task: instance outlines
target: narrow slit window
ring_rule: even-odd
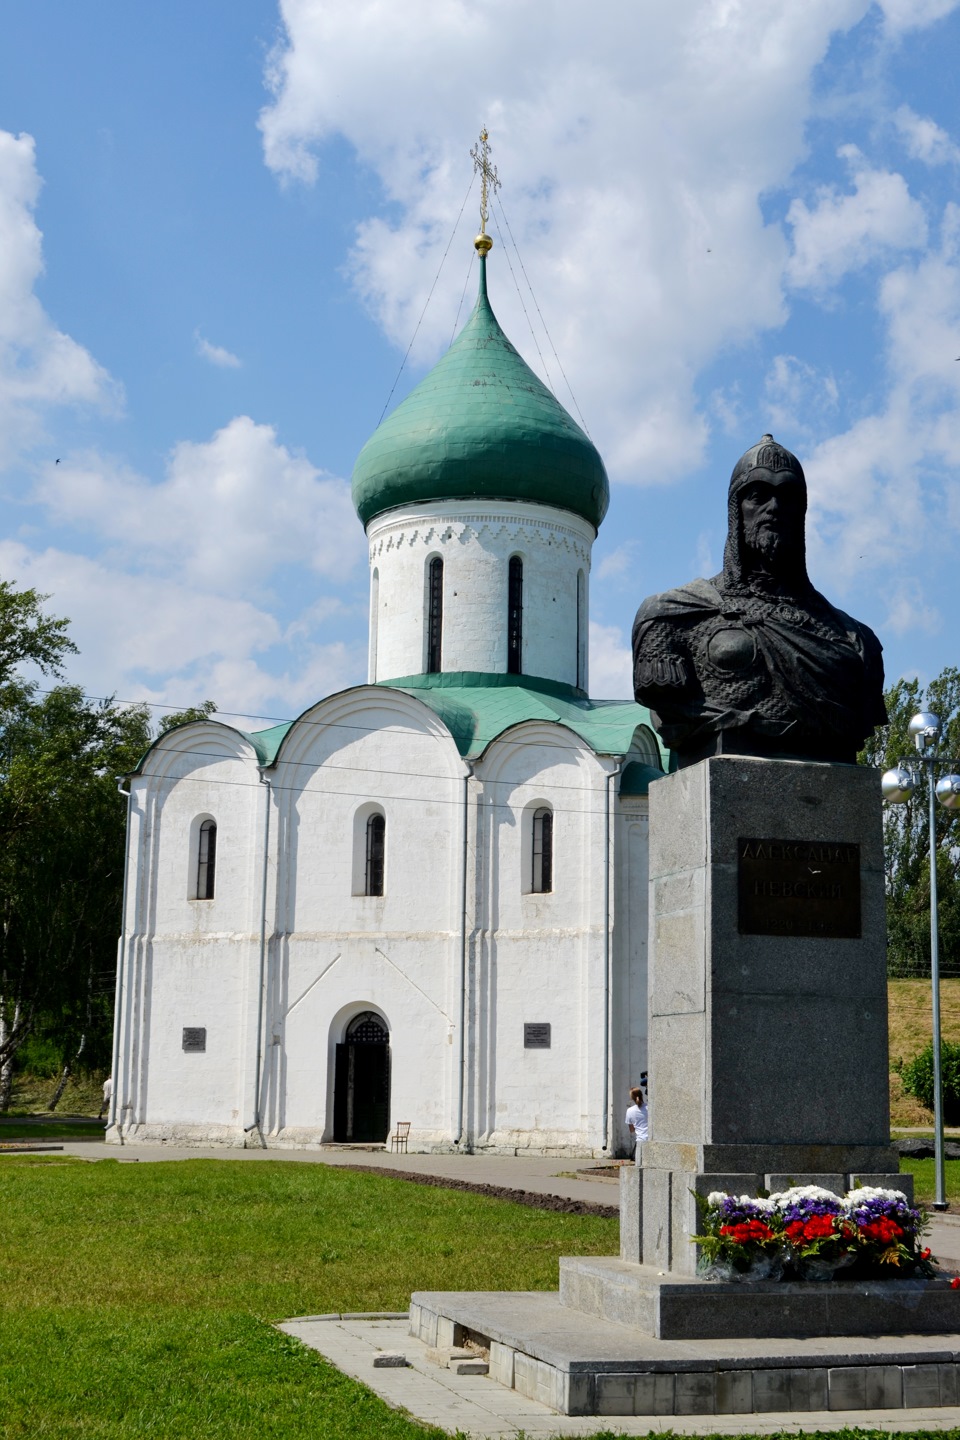
[[[437,673],[441,671],[442,621],[443,597],[443,560],[437,556],[430,560],[428,575],[428,624],[427,647],[427,673]]]
[[[383,896],[384,889],[385,817],[381,814],[373,814],[367,819],[366,835],[365,895],[370,896]]]
[[[584,614],[585,584],[584,573],[581,569],[577,574],[576,649],[576,682],[577,688],[585,689],[585,638],[586,627],[584,623]]]
[[[522,674],[523,577],[523,567],[521,557],[515,556],[509,560],[508,581],[508,639],[507,674]]]
[[[372,572],[370,598],[370,634],[368,670],[368,676],[370,683],[375,683],[377,679],[377,662],[379,611],[379,571],[376,567]]]
[[[198,899],[214,899],[216,856],[217,826],[213,819],[206,819],[200,826],[198,836],[198,854],[196,895]]]
[[[553,814],[548,808],[541,808],[535,812],[533,819],[532,838],[532,892],[537,893],[552,893],[553,867]]]

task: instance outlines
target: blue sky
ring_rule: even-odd
[[[501,238],[505,215],[559,360],[613,479],[611,509],[593,552],[590,691],[610,697],[629,693],[628,634],[643,596],[720,567],[728,474],[736,457],[768,429],[802,457],[810,481],[809,568],[816,585],[881,635],[890,679],[956,664],[960,506],[960,117],[957,112],[960,3],[940,0],[674,0],[670,7],[619,0],[588,10],[564,0],[284,0],[164,0],[163,5],[7,0],[0,58],[0,576],[50,592],[52,610],[70,616],[80,652],[69,673],[90,692],[178,707],[211,696],[225,713],[282,718],[365,676],[367,569],[364,536],[348,499],[352,461],[377,423],[439,268],[441,273],[392,403],[403,396],[449,343],[465,286],[471,299],[477,206],[469,151],[486,122],[502,182],[489,272],[493,305],[513,340],[576,412],[531,300],[515,283]]]

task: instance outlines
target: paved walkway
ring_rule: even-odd
[[[632,1437],[663,1432],[684,1435],[767,1435],[775,1433],[845,1430],[854,1427],[889,1431],[953,1429],[960,1424],[960,1408],[768,1413],[762,1415],[646,1416],[565,1417],[483,1375],[459,1375],[430,1361],[426,1345],[409,1336],[406,1318],[304,1317],[285,1322],[279,1327],[321,1353],[343,1372],[366,1385],[393,1407],[406,1409],[415,1419],[480,1440],[498,1440],[523,1434],[531,1438],[596,1436],[600,1432]],[[374,1356],[381,1352],[401,1353],[408,1363],[404,1367],[374,1368]]]

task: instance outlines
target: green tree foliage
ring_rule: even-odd
[[[928,790],[925,782],[907,804],[884,807],[889,974],[896,976],[913,976],[930,974],[930,891],[928,857]],[[890,724],[874,734],[859,760],[883,771],[896,765],[900,759],[917,755],[907,727],[912,716],[923,709],[937,713],[944,725],[939,749],[942,754],[960,759],[960,670],[948,666],[924,690],[917,680],[899,680],[885,695]],[[938,910],[941,973],[960,974],[960,828],[955,813],[936,806]]]
[[[960,1044],[941,1042],[941,1083],[944,1122],[949,1125],[960,1125]],[[909,1062],[903,1066],[900,1072],[904,1090],[916,1097],[923,1106],[932,1111],[934,1106],[933,1046],[932,1042]]]
[[[15,704],[19,696],[30,693],[33,687],[23,679],[19,667],[25,664],[33,666],[43,675],[60,676],[63,659],[67,653],[76,653],[76,647],[66,634],[69,622],[65,619],[50,617],[42,609],[43,602],[50,596],[40,594],[34,589],[17,590],[10,582],[0,581],[0,704],[6,709]]]
[[[59,679],[64,656],[76,649],[67,633],[67,621],[49,616],[42,610],[46,596],[0,581],[0,1110],[6,1105],[14,1056],[30,1036],[42,1033],[65,1059],[85,1048],[92,1064],[107,1064],[125,845],[126,809],[117,778],[132,769],[151,739],[147,709],[87,699],[77,686],[62,684],[43,690],[37,677]]]
[[[0,956],[6,1036],[0,1048],[0,1065],[38,1025],[71,1056],[85,1043],[92,1063],[104,1063],[106,1056],[96,1053],[109,1033],[124,854],[125,807],[116,778],[131,769],[149,742],[148,712],[142,707],[121,709],[108,701],[89,702],[78,687],[61,685],[45,694],[30,693],[4,714],[0,766]]]
[[[181,711],[168,713],[161,718],[159,724],[159,733],[162,734],[171,729],[190,722],[208,720],[215,712],[217,707],[215,702],[209,699],[204,701],[198,706],[189,707]]]

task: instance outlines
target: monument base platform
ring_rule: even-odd
[[[935,1335],[960,1333],[960,1291],[951,1289],[948,1279],[914,1279],[867,1281],[779,1282],[713,1281],[673,1274],[665,1275],[651,1268],[612,1257],[564,1258],[560,1259],[560,1302],[572,1310],[636,1329],[660,1339],[681,1340],[697,1339],[873,1336],[905,1333]]]
[[[917,1333],[838,1337],[762,1338],[665,1339],[567,1307],[556,1293],[506,1292],[416,1292],[410,1300],[411,1333],[431,1346],[459,1345],[471,1340],[489,1351],[490,1377],[564,1415],[705,1415],[942,1407],[960,1404],[960,1334],[923,1335]],[[914,1282],[957,1297],[945,1281]]]

